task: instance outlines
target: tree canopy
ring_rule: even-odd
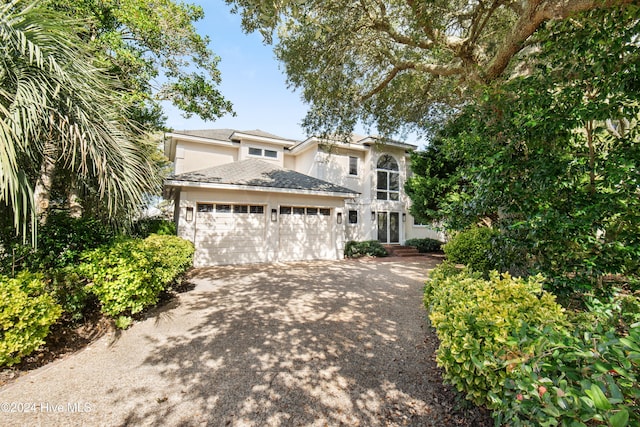
[[[232,111],[232,105],[217,89],[221,79],[217,66],[219,59],[208,46],[210,40],[197,32],[194,24],[205,16],[201,7],[172,0],[46,0],[47,5],[85,23],[79,34],[94,52],[103,67],[119,78],[122,85],[127,91],[123,95],[134,107],[129,115],[142,126],[160,128],[164,123],[160,101],[170,101],[188,117],[194,114],[206,120],[213,120]]]
[[[640,7],[632,6],[606,11],[592,11],[548,26],[537,35],[540,49],[530,57],[531,72],[485,91],[484,96],[469,104],[439,132],[435,147],[416,155],[415,177],[406,186],[415,203],[412,208],[418,217],[445,220],[451,229],[460,229],[480,221],[490,221],[501,233],[495,245],[504,268],[516,268],[519,273],[541,271],[558,283],[570,281],[574,287],[590,287],[608,275],[640,276],[640,125],[640,44]],[[432,156],[433,149],[439,149],[440,156]],[[456,167],[443,168],[442,163]]]
[[[451,107],[460,107],[486,84],[511,76],[518,66],[526,65],[526,58],[534,49],[531,38],[545,22],[566,20],[581,12],[632,4],[634,0],[508,0],[474,1],[324,0],[263,2],[256,0],[226,0],[242,13],[244,28],[248,31],[260,31],[268,42],[276,40],[276,55],[283,62],[290,86],[301,89],[305,100],[312,106],[304,123],[309,132],[318,133],[327,130],[347,134],[358,120],[370,125],[376,125],[381,132],[394,133],[400,128],[419,130],[428,129],[438,122]]]

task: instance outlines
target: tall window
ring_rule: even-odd
[[[377,164],[377,200],[386,200],[399,201],[399,171],[398,164],[392,156],[386,154],[381,156]]]
[[[350,155],[349,160],[349,175],[358,175],[358,158]]]

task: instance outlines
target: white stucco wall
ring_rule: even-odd
[[[175,165],[175,174],[190,172],[233,162],[238,160],[238,147],[213,146],[196,142],[182,141],[178,141],[176,146]]]

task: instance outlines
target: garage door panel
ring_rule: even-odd
[[[193,262],[197,266],[223,264],[262,262],[267,261],[267,254],[265,236],[265,215],[258,213],[249,213],[246,206],[236,207],[232,205],[222,205],[231,207],[224,212],[198,212],[196,219],[196,235],[195,239],[196,251]]]
[[[282,261],[325,259],[335,259],[335,251],[332,246],[333,234],[331,216],[321,214],[322,211],[330,213],[329,209],[312,207],[307,208],[285,207],[284,211],[292,214],[283,214],[281,209],[279,235],[280,235],[278,259]]]

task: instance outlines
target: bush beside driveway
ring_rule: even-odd
[[[182,295],[144,321],[121,333],[104,337],[82,352],[36,371],[0,389],[0,402],[36,403],[31,413],[0,413],[0,424],[93,425],[342,425],[452,425],[473,426],[492,425],[486,414],[458,399],[442,382],[434,361],[435,338],[427,325],[422,300],[423,279],[437,261],[426,257],[381,262],[366,260],[216,267],[196,270],[191,279],[196,288]],[[65,410],[54,413],[49,410],[57,405]],[[88,411],[72,411],[79,407]]]

